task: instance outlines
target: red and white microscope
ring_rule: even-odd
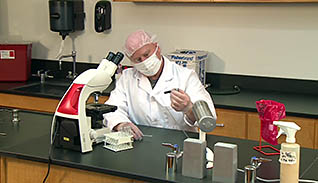
[[[112,77],[117,70],[117,66],[123,58],[124,56],[121,52],[117,52],[117,54],[110,52],[106,59],[102,60],[97,69],[90,69],[85,71],[76,78],[68,89],[59,103],[56,109],[53,119],[51,129],[51,142],[54,146],[79,151],[83,153],[93,151],[93,144],[102,142],[105,134],[110,132],[110,130],[102,125],[95,125],[96,119],[102,120],[102,114],[105,113],[114,111],[118,108],[115,106],[103,104],[86,104],[87,100],[91,94],[97,92],[101,93],[112,83]]]

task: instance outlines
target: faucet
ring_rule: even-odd
[[[33,75],[31,76],[40,77],[40,81],[42,85],[43,84],[45,83],[45,79],[48,78],[54,78],[54,76],[47,74],[51,71],[49,70],[44,71],[43,69],[40,70],[38,70],[36,74],[31,74]]]
[[[255,156],[251,158],[251,162],[250,162],[253,167],[254,165],[257,169],[263,162],[269,162],[273,161],[270,159],[259,157],[255,157]]]
[[[76,72],[76,51],[72,51],[72,53],[68,55],[61,55],[59,58],[59,69],[61,72],[62,68],[62,59],[72,57],[73,61],[73,69],[72,73],[68,73],[70,74],[66,77],[74,80],[77,75]]]
[[[244,181],[246,183],[255,183],[257,177],[256,173],[257,167],[258,169],[260,165],[265,162],[269,162],[273,161],[270,159],[259,157],[259,158],[254,156],[255,157],[252,157],[250,162],[251,164],[244,167],[244,174],[245,172]]]
[[[169,147],[174,151],[172,152],[179,156],[181,156],[183,153],[184,152],[180,153],[180,150],[178,144],[173,144],[175,145],[168,143],[162,143],[162,147],[163,146]]]

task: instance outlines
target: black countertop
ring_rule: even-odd
[[[284,104],[286,108],[286,113],[290,116],[294,116],[310,118],[318,118],[318,95],[284,92],[272,91],[268,91],[254,90],[241,88],[241,92],[237,94],[227,95],[211,95],[213,99],[216,108],[230,109],[257,112],[255,102],[262,99],[270,100],[274,100]],[[61,99],[71,82],[66,80],[50,80],[46,81],[46,84],[59,85],[59,88],[55,88],[54,90],[44,90],[45,86],[40,85],[39,78],[35,78],[27,82],[0,82],[0,92],[7,93],[25,95],[50,98],[57,99]],[[105,91],[104,89],[103,95],[110,95],[110,92],[115,88],[115,82],[113,82]],[[20,89],[26,86],[33,86],[34,87],[30,87],[26,90]],[[211,93],[209,89],[207,90]]]
[[[43,84],[41,84],[38,78],[31,78],[31,79],[25,82],[0,82],[0,92],[5,93],[23,95],[38,97],[50,98],[55,99],[61,99],[71,84],[72,82],[71,80],[61,79],[49,79]],[[102,93],[102,95],[109,96],[111,91],[115,88],[115,82],[112,82]]]
[[[103,148],[102,144],[94,146],[94,151],[83,154],[79,152],[63,149],[54,148],[52,155],[52,163],[54,164],[118,176],[152,182],[211,182],[213,169],[208,170],[208,176],[201,180],[182,176],[181,171],[182,158],[179,162],[177,171],[174,176],[165,174],[164,164],[165,160],[165,155],[170,149],[161,145],[162,141],[174,144],[179,144],[183,150],[183,141],[187,136],[181,131],[141,126],[140,127],[144,134],[152,134],[152,138],[145,137],[142,141],[134,142],[134,149],[123,151],[116,153]],[[0,132],[5,132],[8,136],[0,136],[0,155],[5,156],[29,160],[47,163],[50,140],[50,126],[52,118],[52,114],[30,112],[28,111],[20,111],[20,120],[19,125],[11,123],[11,111],[0,109]],[[238,144],[238,168],[242,169],[245,165],[249,164],[250,158],[253,156],[261,157],[262,155],[251,148],[258,143],[254,141],[208,135],[207,139],[208,145],[212,150],[215,142],[224,142]],[[301,148],[300,174],[302,179],[318,180],[317,167],[318,169],[318,150]],[[279,178],[279,169],[278,156],[269,156],[273,161],[260,166],[257,175],[263,178],[270,179],[274,179]],[[244,173],[238,172],[237,182],[244,182]],[[188,133],[190,137],[198,138],[196,133]]]

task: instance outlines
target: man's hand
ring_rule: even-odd
[[[170,100],[171,98],[171,107],[177,111],[182,111],[188,118],[191,122],[193,125],[195,121],[195,118],[192,110],[193,104],[190,99],[190,98],[183,90],[179,89],[175,89],[171,91]]]
[[[181,111],[185,113],[186,113],[191,109],[193,105],[190,99],[190,98],[183,90],[179,89],[175,89],[171,91],[170,100],[171,98],[171,107],[177,111]]]
[[[127,131],[125,130],[129,129],[133,135],[134,139],[137,140],[142,140],[143,134],[141,130],[134,124],[130,122],[123,122],[121,123],[120,123],[113,128],[116,131]]]

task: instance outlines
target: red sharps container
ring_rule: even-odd
[[[31,74],[32,44],[33,43],[24,42],[22,43],[0,43],[0,81],[24,81],[28,80]]]

